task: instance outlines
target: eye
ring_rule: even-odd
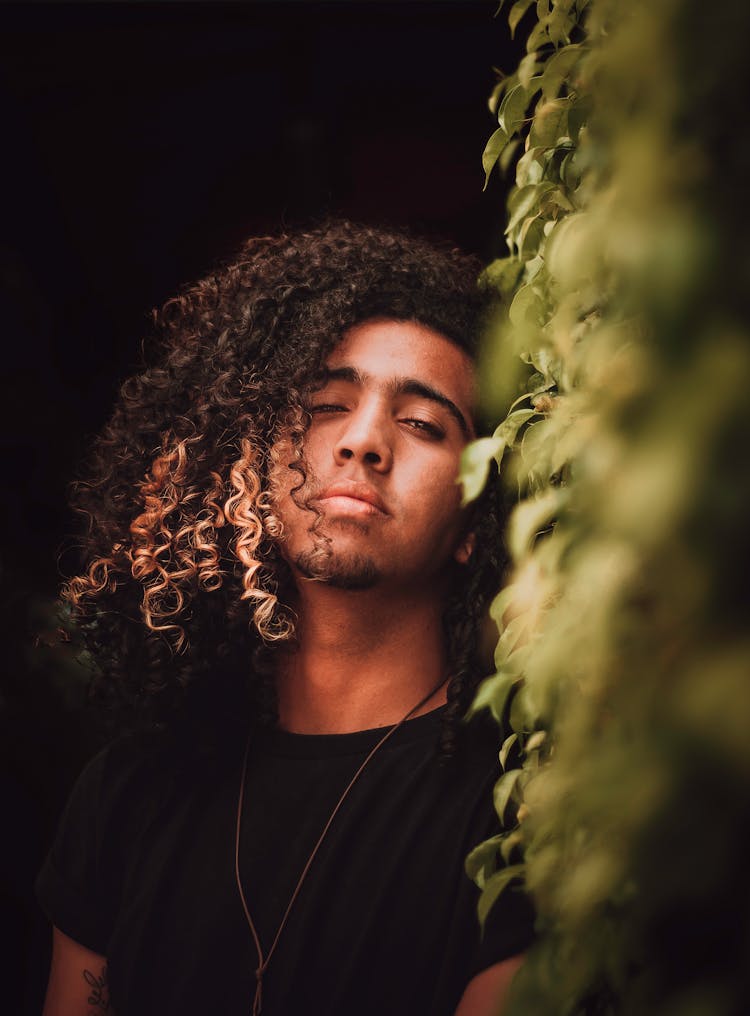
[[[347,410],[345,406],[338,404],[322,403],[317,405],[313,405],[309,407],[310,414],[324,414],[331,413],[346,412]]]
[[[406,418],[400,421],[419,434],[437,440],[442,439],[445,435],[442,427],[430,421],[419,418]]]

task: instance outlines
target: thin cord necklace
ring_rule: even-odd
[[[336,815],[353,787],[369,763],[378,751],[403,724],[429,701],[449,679],[445,678],[401,718],[397,723],[390,727],[365,758],[346,787],[332,811],[305,865],[287,906],[268,953],[264,955],[257,930],[250,913],[243,888],[240,870],[240,844],[242,817],[247,771],[247,765],[251,740],[249,735],[245,748],[237,807],[235,838],[235,878],[243,910],[254,941],[258,957],[258,965],[255,971],[256,985],[252,1009],[252,1016],[260,1016],[262,1004],[262,980],[277,946],[294,904],[299,894],[305,879]]]

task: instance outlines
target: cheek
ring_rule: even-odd
[[[437,541],[450,543],[463,531],[465,512],[461,507],[461,489],[455,481],[454,472],[434,477],[432,482],[424,486],[415,501],[421,518],[421,523],[425,532],[433,531]]]

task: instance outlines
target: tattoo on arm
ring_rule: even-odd
[[[92,1007],[89,1011],[88,1016],[99,1016],[110,1011],[108,977],[107,966],[104,964],[98,977],[88,969],[84,969],[83,976],[89,988],[88,1005]]]

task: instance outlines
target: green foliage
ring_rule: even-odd
[[[750,881],[746,861],[750,840],[750,639],[747,635],[750,483],[750,329],[746,294],[750,286],[750,252],[742,219],[750,150],[744,103],[750,89],[746,42],[750,35],[750,10],[729,0],[593,1],[538,0],[523,61],[494,91],[490,103],[500,126],[483,159],[486,174],[515,158],[515,186],[509,198],[506,231],[509,255],[488,267],[484,280],[501,291],[509,308],[484,353],[483,390],[490,407],[511,406],[496,433],[466,451],[466,500],[479,493],[493,457],[520,498],[506,532],[513,568],[491,611],[499,630],[494,673],[481,685],[473,709],[489,709],[503,729],[502,775],[494,798],[505,832],[472,852],[466,867],[482,889],[482,919],[512,877],[523,876],[538,908],[540,939],[517,979],[513,1014],[614,1013],[723,1016],[750,1010]],[[506,10],[512,33],[532,5],[521,0]]]

